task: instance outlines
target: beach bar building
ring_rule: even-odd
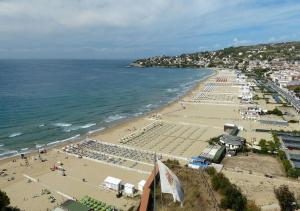
[[[121,187],[121,181],[122,183],[121,179],[116,178],[108,176],[104,181],[104,184],[106,188],[111,189],[116,191],[120,191]]]
[[[226,153],[226,148],[225,146],[215,145],[208,145],[203,151],[200,156],[204,158],[205,158],[211,162],[216,163],[220,163],[224,157]]]
[[[245,143],[245,139],[241,137],[225,134],[221,136],[219,141],[220,141],[221,144],[225,146],[228,150],[238,150],[242,149]]]

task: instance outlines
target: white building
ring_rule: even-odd
[[[237,150],[242,149],[245,142],[245,139],[237,136],[234,136],[225,134],[221,136],[219,141],[223,146],[224,144],[226,148],[230,150]]]
[[[121,181],[122,183],[121,179],[116,178],[108,176],[104,181],[104,186],[109,189],[115,190],[116,191],[120,191],[121,187]]]
[[[125,195],[133,197],[135,190],[135,189],[134,185],[129,183],[125,183],[124,187],[124,191]]]
[[[141,180],[138,184],[138,190],[142,192],[143,192],[144,187],[146,182],[145,180]]]

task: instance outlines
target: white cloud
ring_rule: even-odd
[[[23,30],[27,28],[31,30],[35,28],[38,30],[45,29],[47,25],[53,30],[62,27],[70,28],[95,26],[112,27],[142,27],[153,24],[159,24],[168,22],[168,24],[177,24],[171,21],[183,20],[192,21],[193,18],[199,18],[223,8],[225,4],[219,0],[213,0],[209,1],[203,0],[180,1],[166,0],[141,0],[137,1],[131,0],[122,0],[118,1],[114,0],[79,0],[73,1],[53,0],[49,1],[45,0],[5,0],[0,2],[0,15],[1,31],[12,29],[16,29]],[[228,0],[225,5],[235,4],[233,0]]]
[[[247,31],[258,26],[265,27],[288,25],[292,17],[294,24],[299,23],[297,16],[300,9],[300,3],[291,3],[263,6],[256,4],[261,0],[188,0],[70,0],[0,0],[0,46],[7,47],[16,46],[21,49],[41,49],[46,51],[49,47],[60,49],[67,48],[71,51],[72,48],[80,49],[86,46],[93,52],[113,52],[109,49],[116,49],[123,53],[127,50],[138,49],[163,49],[164,52],[177,51],[176,49],[199,50],[198,46],[205,46],[200,50],[221,47],[226,43],[237,45],[248,44],[257,41]],[[238,34],[234,31],[245,29],[244,35]],[[272,35],[268,34],[265,40],[270,36],[279,37],[283,35]],[[220,43],[216,47],[214,43]],[[232,36],[237,38],[232,40]]]

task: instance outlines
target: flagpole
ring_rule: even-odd
[[[156,211],[156,153],[155,151],[154,158],[154,192],[153,203],[153,207],[154,211]]]

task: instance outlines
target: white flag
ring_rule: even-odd
[[[182,205],[184,197],[184,192],[182,188],[179,180],[175,174],[164,164],[159,160],[157,160],[158,165],[159,169],[161,185],[161,191],[164,193],[169,193],[173,195],[174,202],[177,201],[181,202]]]

